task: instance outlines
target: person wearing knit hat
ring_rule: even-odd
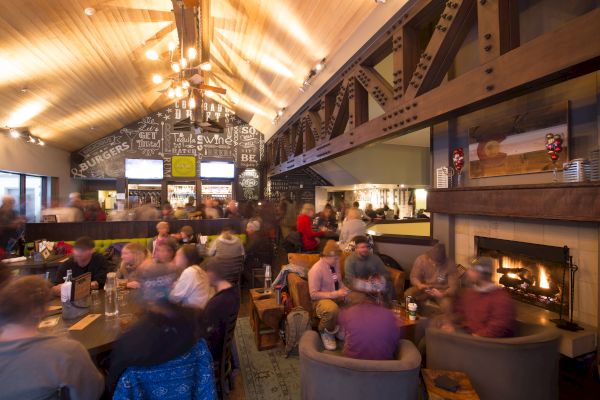
[[[328,240],[324,246],[319,260],[310,269],[308,275],[308,282],[310,295],[316,315],[319,319],[319,329],[324,346],[328,350],[335,350],[337,346],[336,339],[336,335],[339,331],[337,324],[337,318],[339,311],[339,306],[346,302],[346,298],[350,291],[343,282],[340,270],[339,259],[342,252],[334,240]],[[342,339],[341,334],[337,337]]]
[[[198,317],[194,309],[170,302],[169,295],[176,278],[169,265],[150,260],[143,262],[139,268],[138,277],[140,284],[140,288],[137,292],[139,299],[139,304],[144,311],[141,317],[127,330],[122,334],[113,347],[111,355],[111,363],[107,381],[111,398],[121,375],[130,367],[154,365],[159,365],[188,353],[197,344],[198,324]]]
[[[453,328],[464,330],[472,335],[492,338],[509,337],[514,335],[516,327],[516,307],[513,300],[504,288],[496,285],[493,281],[493,274],[496,263],[494,259],[487,257],[480,257],[472,261],[466,272],[466,279],[470,286],[459,293],[453,307],[455,324]]]

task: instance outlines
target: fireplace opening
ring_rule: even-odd
[[[494,259],[496,263],[493,278],[497,284],[504,287],[514,299],[546,309],[560,314],[562,305],[562,310],[564,314],[568,313],[569,305],[569,293],[563,293],[564,288],[569,288],[569,275],[565,273],[569,260],[569,248],[549,246],[484,237],[476,236],[475,241],[478,256],[488,256]]]

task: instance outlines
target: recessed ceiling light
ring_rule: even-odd
[[[96,12],[96,9],[92,7],[88,7],[84,9],[84,11],[85,15],[89,16],[93,16]]]
[[[15,129],[10,129],[10,136],[15,139],[20,137],[20,132]]]
[[[159,56],[157,52],[153,50],[147,50],[145,54],[147,59],[154,60],[158,60],[159,58]]]

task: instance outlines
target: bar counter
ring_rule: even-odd
[[[54,241],[73,241],[82,236],[88,236],[96,240],[122,238],[148,238],[156,235],[156,224],[160,221],[109,221],[105,222],[89,221],[90,222],[48,223],[27,223],[25,233],[26,242],[43,239]],[[188,220],[175,220],[169,221],[172,233],[178,232],[181,227],[185,225],[192,226],[196,234],[209,235],[219,234],[224,225],[228,224],[232,225],[237,233],[241,233],[241,220],[220,218],[222,219]]]

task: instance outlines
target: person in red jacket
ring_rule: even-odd
[[[315,207],[311,204],[308,203],[304,204],[300,213],[297,218],[297,230],[302,236],[303,251],[313,251],[317,249],[319,245],[319,240],[318,238],[324,235],[324,231],[313,231],[312,226],[312,220],[315,214]]]
[[[465,331],[475,336],[497,338],[514,336],[516,320],[516,308],[514,302],[504,288],[497,286],[492,280],[494,261],[489,257],[480,257],[474,261],[466,273],[467,278],[471,286],[458,294],[454,306],[454,319],[453,324],[445,324],[440,328],[449,331]]]

